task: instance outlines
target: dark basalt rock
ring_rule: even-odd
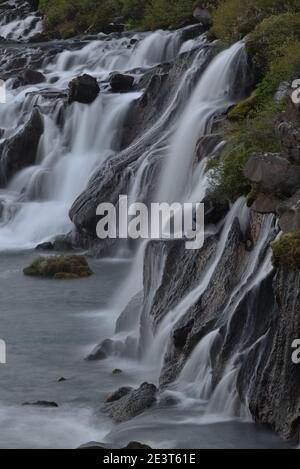
[[[115,402],[106,405],[103,410],[116,422],[119,423],[127,421],[135,417],[154,405],[156,401],[157,390],[156,386],[152,384],[145,383],[140,386],[139,389],[131,391],[124,396],[119,399]]]
[[[57,403],[56,402],[46,401],[37,401],[35,402],[26,402],[21,405],[26,406],[33,406],[47,408],[57,408],[59,407]]]
[[[46,81],[46,77],[40,72],[33,70],[29,69],[25,69],[22,73],[18,78],[14,85],[14,87],[29,85],[33,85],[45,82]]]
[[[75,78],[70,82],[68,86],[69,90],[69,103],[77,102],[85,104],[91,104],[97,97],[100,92],[100,88],[96,79],[88,74],[83,75]]]
[[[106,403],[110,403],[115,402],[119,400],[130,393],[133,389],[132,387],[122,387],[110,395],[109,396],[106,400]]]
[[[133,87],[134,83],[134,77],[127,75],[116,73],[115,73],[111,75],[110,80],[110,85],[113,92],[124,92],[131,91]]]
[[[1,145],[0,168],[0,184],[2,185],[7,182],[17,173],[26,167],[34,164],[35,162],[39,141],[44,129],[43,119],[38,109],[35,107],[28,121],[20,131],[8,139]]]
[[[300,442],[300,366],[292,362],[292,343],[299,337],[300,325],[300,271],[287,271],[281,268],[277,273],[272,286],[267,293],[262,291],[262,296],[273,298],[273,304],[263,310],[261,318],[268,322],[266,326],[267,335],[265,341],[259,344],[249,353],[244,362],[238,381],[240,395],[249,402],[250,410],[255,420],[260,423],[270,426],[285,439]]]
[[[54,249],[53,244],[54,243],[48,242],[44,242],[46,243],[42,243],[36,246],[38,247],[34,248],[38,251],[52,251]]]

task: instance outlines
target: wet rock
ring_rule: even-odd
[[[123,373],[124,372],[120,369],[114,369],[112,373],[114,375],[119,375]]]
[[[188,335],[189,335],[193,327],[194,323],[194,319],[192,319],[188,324],[175,330],[173,333],[173,342],[175,347],[179,349],[183,349],[186,343]]]
[[[116,391],[109,396],[106,400],[106,403],[110,403],[115,402],[119,400],[130,393],[133,389],[132,387],[122,387]]]
[[[33,406],[47,408],[57,408],[59,407],[57,403],[56,402],[46,401],[37,401],[35,402],[26,402],[21,405],[26,406]]]
[[[69,90],[69,103],[77,102],[85,104],[91,104],[97,97],[100,92],[100,88],[96,79],[88,74],[84,74],[75,78],[70,82],[68,86]]]
[[[0,175],[0,184],[2,185],[7,182],[17,173],[22,169],[35,163],[36,156],[40,139],[44,129],[43,119],[38,109],[35,107],[28,121],[21,130],[11,137],[6,140],[1,146],[0,167],[1,168]]]
[[[116,422],[119,423],[127,421],[135,417],[151,407],[156,403],[157,387],[153,384],[143,383],[139,389],[131,391],[123,397],[117,401],[110,404],[107,404],[103,410]]]
[[[144,293],[141,291],[131,299],[129,303],[125,308],[117,320],[116,324],[116,328],[115,330],[116,334],[127,331],[128,332],[132,331],[138,325],[139,321],[140,313],[144,298]]]
[[[68,380],[66,378],[62,377],[59,379],[58,378],[58,383],[66,382]]]
[[[183,42],[194,39],[198,37],[204,32],[206,28],[203,28],[203,26],[198,24],[195,24],[182,29],[180,33],[181,39]]]
[[[105,359],[113,353],[114,349],[114,341],[110,339],[106,339],[98,346],[92,351],[92,353],[87,356],[86,360],[88,361],[92,361],[103,360]]]
[[[205,213],[205,223],[206,225],[211,224],[216,224],[220,222],[225,217],[229,210],[229,205],[228,201],[221,201],[212,199],[208,194],[203,200]]]
[[[33,85],[45,82],[46,81],[46,77],[40,72],[33,70],[29,69],[25,69],[22,73],[17,80],[17,86]]]
[[[149,446],[135,441],[132,441],[124,448],[121,449],[139,450],[149,450],[153,449]]]
[[[52,251],[54,249],[53,244],[54,243],[49,242],[45,242],[40,244],[39,243],[35,249],[39,251]]]
[[[71,251],[73,250],[73,246],[71,241],[70,241],[64,236],[60,237],[58,237],[53,243],[53,248],[55,251],[62,252],[66,252]]]
[[[273,293],[269,288],[268,293],[264,292],[264,296],[270,298],[276,298],[276,303],[271,307],[261,309],[261,321],[265,318],[269,322],[265,325],[266,337],[261,346],[257,345],[244,359],[238,382],[240,395],[246,399],[249,404],[252,415],[257,422],[268,425],[286,440],[292,440],[299,443],[300,439],[300,366],[292,362],[292,343],[299,337],[300,325],[300,271],[288,271],[282,268],[277,273],[273,283]]]
[[[115,73],[111,75],[110,80],[110,85],[113,92],[127,92],[132,90],[134,82],[134,77],[127,75],[116,73]]]

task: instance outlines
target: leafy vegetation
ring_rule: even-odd
[[[286,82],[290,83],[300,76],[300,14],[288,12],[262,20],[249,35],[246,41],[246,50],[251,64],[254,71],[256,87],[250,96],[233,108],[228,115],[231,125],[227,131],[228,146],[222,159],[214,167],[210,174],[211,183],[216,197],[234,200],[238,197],[246,194],[249,189],[249,185],[243,174],[244,165],[254,152],[280,152],[280,146],[275,134],[275,126],[276,120],[285,107],[288,97],[284,96],[280,99],[275,100],[274,97],[280,85]],[[281,2],[281,7],[294,6],[291,2]],[[234,3],[230,1],[222,3],[222,9],[225,4]],[[260,7],[269,2],[259,2]]]
[[[93,273],[88,264],[84,256],[72,255],[58,255],[60,256],[41,257],[37,259],[28,267],[23,270],[24,274],[28,276],[47,277],[57,279],[73,279],[91,276]]]
[[[293,270],[300,269],[300,231],[295,231],[290,233],[285,234],[277,241],[272,244],[273,254],[273,264],[276,268],[281,267],[287,268]]]

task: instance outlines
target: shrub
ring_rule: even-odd
[[[276,14],[289,11],[300,11],[300,7],[299,0],[223,0],[213,13],[214,25],[214,30],[216,34],[225,44],[229,45],[243,38],[252,31],[263,19]]]
[[[282,267],[293,270],[300,269],[300,231],[296,231],[284,235],[277,241],[272,244],[273,254],[273,259],[272,257],[273,265],[278,268]]]

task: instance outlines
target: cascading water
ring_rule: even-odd
[[[14,77],[7,76],[7,104],[0,106],[1,152],[6,143],[24,129],[34,113],[38,112],[43,126],[34,163],[18,171],[0,191],[0,255],[6,259],[7,251],[15,250],[9,262],[25,250],[25,258],[37,244],[70,232],[73,227],[68,215],[71,205],[100,171],[106,174],[115,163],[123,168],[121,178],[109,182],[117,192],[127,193],[130,201],[187,201],[200,202],[205,197],[208,185],[205,159],[195,166],[193,159],[197,139],[210,133],[213,118],[224,113],[244,95],[247,78],[247,66],[242,42],[214,57],[219,44],[208,44],[204,35],[185,41],[181,31],[128,34],[110,37],[102,35],[58,43],[52,53],[51,46],[43,46],[41,58],[39,46],[24,47],[18,43],[18,57],[26,67],[32,64],[44,74],[45,81],[35,85],[15,84]],[[102,401],[119,385],[138,385],[146,379],[158,384],[170,354],[174,331],[211,285],[228,248],[228,240],[234,226],[239,223],[242,238],[249,224],[249,211],[241,198],[231,208],[224,220],[207,231],[207,239],[213,238],[216,246],[200,276],[172,307],[167,307],[155,325],[152,315],[153,304],[166,279],[167,249],[151,259],[151,265],[143,266],[145,251],[149,246],[146,242],[136,249],[131,271],[126,266],[128,251],[121,262],[118,257],[122,251],[117,249],[115,258],[95,262],[95,284],[86,283],[76,288],[39,283],[29,301],[38,312],[34,322],[45,324],[41,334],[46,344],[51,341],[48,327],[54,326],[43,314],[43,306],[53,294],[57,315],[49,307],[51,319],[56,321],[55,335],[69,344],[71,351],[61,346],[58,353],[55,349],[49,372],[51,384],[57,381],[57,363],[64,355],[64,362],[73,364],[73,348],[78,336],[73,328],[83,310],[85,324],[91,321],[92,335],[80,342],[80,357],[65,385],[71,393],[71,402],[55,415],[33,410],[28,419],[25,408],[21,415],[23,434],[30,434],[34,425],[43,425],[56,445],[65,443],[79,445],[87,436],[123,444],[128,438],[137,439],[137,435],[153,446],[191,444],[184,442],[183,428],[196,433],[189,423],[204,424],[214,415],[215,421],[247,416],[237,393],[237,379],[243,357],[266,340],[267,332],[249,342],[244,330],[216,380],[215,371],[222,345],[229,340],[236,314],[247,296],[255,295],[260,284],[271,272],[270,254],[267,247],[272,235],[272,216],[264,220],[253,250],[247,256],[247,264],[238,282],[230,291],[217,320],[184,358],[175,379],[161,390],[156,409],[116,428],[105,416],[100,416],[102,426],[84,409],[75,409],[74,402],[82,403],[88,387],[84,381],[84,370],[88,369],[94,383],[93,398],[99,408],[99,387]],[[4,11],[0,19],[0,34],[11,40],[27,40],[42,29],[42,23],[37,12],[18,18],[8,17]],[[66,104],[65,93],[70,80],[84,72],[96,77],[102,91],[91,105]],[[82,357],[90,351],[92,342],[112,336],[116,315],[137,292],[136,310],[119,318],[116,333],[108,344],[112,353],[100,364],[84,363]],[[142,113],[137,117],[144,123],[129,142],[123,143],[124,129],[130,128],[130,112],[138,101],[152,99],[151,92],[160,96],[154,117],[148,121]],[[134,91],[126,93],[111,93],[108,82],[110,74],[116,71],[130,73],[135,79]],[[42,356],[44,348],[34,341],[41,331],[29,330],[33,322],[29,314],[29,325],[24,324],[24,346],[31,340]],[[18,407],[4,409],[0,403],[0,419],[19,421]],[[3,281],[15,272],[21,273],[12,261],[12,267],[0,277]],[[141,306],[143,268],[148,295]],[[155,89],[157,77],[161,88],[168,79],[163,98]],[[24,308],[18,297],[18,289],[12,281],[18,309]],[[90,311],[91,306],[99,309],[95,293],[100,291],[101,311]],[[164,408],[165,396],[174,398],[175,405]],[[124,373],[112,378],[111,370],[121,366]],[[14,54],[14,46],[8,45],[5,54]],[[114,264],[120,272],[115,278],[111,271]],[[157,436],[148,436],[152,426],[157,432]],[[50,386],[47,380],[42,392],[49,392]],[[63,401],[62,386],[56,396]],[[55,434],[58,427],[68,436]],[[16,435],[14,425],[7,434]],[[24,284],[21,297],[29,289]],[[45,365],[37,359],[39,370]],[[20,369],[26,368],[22,359]],[[75,376],[78,369],[82,377]]]

